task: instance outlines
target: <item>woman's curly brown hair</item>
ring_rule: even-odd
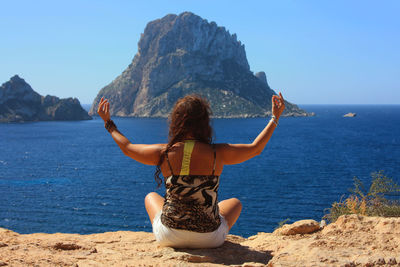
[[[159,188],[162,183],[160,176],[161,171],[160,167],[164,161],[165,155],[168,151],[175,143],[183,141],[187,134],[191,134],[195,140],[205,143],[210,144],[212,143],[212,137],[213,131],[210,122],[211,109],[206,99],[198,95],[191,94],[179,99],[175,104],[169,118],[169,140],[167,146],[161,154],[155,173],[155,179]]]

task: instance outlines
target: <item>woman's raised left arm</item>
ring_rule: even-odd
[[[141,163],[148,165],[157,165],[161,154],[163,149],[165,148],[165,144],[132,144],[117,128],[113,121],[111,120],[109,110],[109,104],[108,100],[102,97],[100,101],[99,106],[97,111],[100,117],[104,120],[106,129],[108,130],[114,140],[120,148],[123,153],[127,156]]]

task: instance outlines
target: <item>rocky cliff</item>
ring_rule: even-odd
[[[87,120],[91,118],[86,111],[82,108],[78,99],[72,98],[61,99],[55,96],[45,95],[47,96],[42,96],[33,90],[30,85],[17,75],[15,75],[7,82],[0,87],[0,122],[13,122],[36,121],[63,120]]]
[[[158,246],[152,233],[123,231],[86,235],[57,233],[53,234],[40,233],[23,235],[0,227],[0,266],[228,266],[328,266],[400,266],[400,218],[365,217],[356,215],[344,215],[335,222],[321,229],[317,222],[310,220],[298,221],[291,225],[284,225],[283,231],[279,229],[272,233],[259,233],[248,238],[233,235],[229,235],[222,247],[214,249],[179,249],[167,248]]]
[[[138,51],[132,62],[123,73],[108,85],[101,89],[94,101],[89,114],[96,114],[96,107],[102,95],[111,101],[110,111],[113,116],[166,117],[177,99],[187,94],[196,93],[206,97],[210,101],[214,117],[243,117],[266,116],[270,114],[271,106],[271,96],[276,93],[269,87],[264,71],[254,75],[249,66],[246,56],[245,47],[237,38],[236,34],[231,35],[224,27],[220,27],[214,22],[210,22],[190,12],[186,12],[179,15],[168,15],[160,19],[148,23],[138,43]],[[287,101],[284,116],[305,116],[310,115]]]

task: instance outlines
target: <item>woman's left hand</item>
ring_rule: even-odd
[[[279,96],[275,95],[272,98],[272,115],[273,115],[277,118],[275,119],[279,119],[280,115],[281,115],[285,108],[285,102],[281,93],[279,93]]]
[[[102,97],[99,104],[97,112],[102,119],[106,122],[109,120],[110,120],[109,105],[109,103],[107,99],[104,99],[104,97]]]

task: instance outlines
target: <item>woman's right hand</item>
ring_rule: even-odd
[[[279,93],[279,96],[275,95],[272,96],[272,115],[273,115],[277,118],[275,119],[279,119],[280,115],[281,115],[285,108],[284,100],[282,95],[283,94]]]
[[[102,97],[99,104],[98,109],[97,111],[100,117],[106,122],[109,120],[110,120],[109,105],[109,103],[107,99],[104,99],[104,97]]]

